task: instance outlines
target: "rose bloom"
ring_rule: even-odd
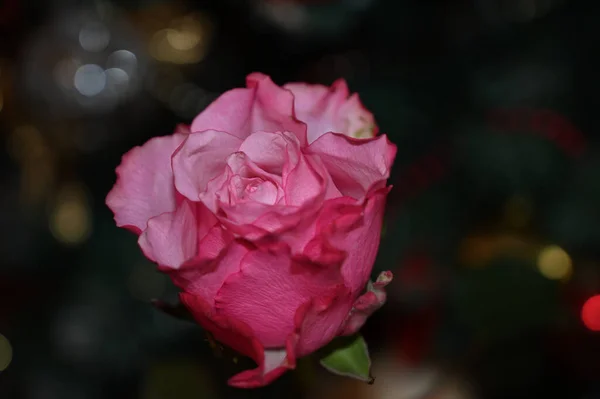
[[[194,119],[190,127],[181,126],[171,135],[152,139],[126,153],[116,171],[118,180],[105,201],[114,213],[117,225],[138,233],[141,250],[181,289],[180,298],[199,324],[219,341],[254,360],[259,367],[239,373],[228,381],[230,385],[249,388],[266,385],[295,366],[296,358],[308,355],[327,344],[336,336],[353,334],[362,326],[368,316],[386,300],[383,287],[392,277],[387,271],[365,292],[378,249],[386,197],[389,191],[387,181],[397,149],[384,135],[378,135],[372,114],[363,107],[356,94],[350,96],[346,83],[340,79],[330,87],[300,83],[277,86],[265,75],[255,73],[247,76],[247,87],[234,89],[223,94]]]

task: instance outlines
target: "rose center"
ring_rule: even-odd
[[[246,178],[248,177],[242,177],[238,175],[232,178],[232,184],[230,189],[236,200],[241,202],[250,201],[262,203],[271,205],[276,203],[278,190],[276,184],[268,180],[258,177]]]

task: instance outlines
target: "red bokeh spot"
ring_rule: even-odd
[[[581,317],[583,322],[587,328],[593,331],[600,331],[600,295],[596,295],[588,299],[584,304],[582,308]]]

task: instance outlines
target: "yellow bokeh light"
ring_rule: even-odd
[[[85,195],[82,190],[71,188],[63,190],[58,197],[50,218],[50,228],[52,233],[57,240],[68,245],[76,245],[86,240],[91,232],[91,218],[89,206]]]
[[[0,334],[0,371],[4,371],[10,364],[12,360],[13,352],[12,347],[10,343],[7,338]]]
[[[150,54],[157,60],[176,64],[191,64],[199,62],[203,59],[206,53],[210,35],[210,23],[206,18],[200,15],[192,14],[182,18],[171,21],[170,27],[158,30],[153,36],[150,42],[149,47]]]
[[[194,30],[186,30],[166,29],[166,40],[174,49],[182,51],[186,51],[192,49],[200,43],[201,39],[201,32]]]
[[[538,268],[541,274],[547,278],[554,280],[562,280],[568,278],[572,272],[572,260],[565,250],[555,245],[554,245],[543,248],[539,253],[537,263]]]

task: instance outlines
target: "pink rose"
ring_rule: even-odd
[[[223,94],[195,119],[190,127],[180,126],[173,135],[155,138],[125,154],[117,170],[118,180],[105,201],[114,213],[117,225],[139,233],[139,244],[145,255],[160,267],[182,291],[180,298],[201,326],[212,333],[216,339],[255,360],[259,367],[233,376],[228,383],[240,387],[255,387],[267,384],[295,365],[296,359],[309,354],[329,343],[336,336],[353,334],[362,326],[368,316],[386,300],[383,287],[392,277],[387,271],[365,292],[379,245],[385,201],[390,188],[386,184],[397,149],[384,135],[377,136],[373,117],[361,104],[357,95],[350,96],[345,82],[341,80],[328,87],[298,83],[278,87],[265,75],[254,73],[247,77],[247,88],[234,89]]]

